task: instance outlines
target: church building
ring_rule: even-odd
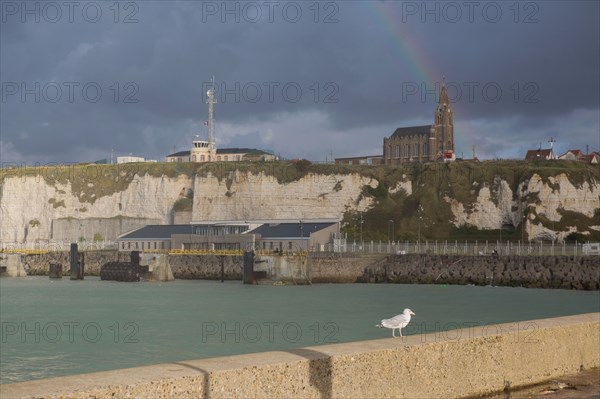
[[[397,128],[391,136],[384,138],[383,149],[383,163],[387,165],[397,165],[410,162],[420,162],[450,160],[454,160],[454,138],[453,113],[450,107],[445,81],[442,85],[437,108],[434,114],[434,124],[430,125]]]

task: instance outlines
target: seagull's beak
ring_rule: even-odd
[[[412,316],[413,315],[417,315],[415,313],[411,311]]]

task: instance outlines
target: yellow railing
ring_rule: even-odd
[[[256,256],[276,256],[280,255],[287,256],[302,256],[306,257],[309,253],[306,251],[286,251],[280,252],[272,250],[256,250],[255,253]]]
[[[241,256],[244,254],[244,250],[171,250],[167,252],[170,255],[209,255],[232,256]],[[287,256],[298,256],[305,257],[309,254],[305,251],[301,251],[289,252],[284,251],[281,253],[276,251],[268,250],[256,250],[255,253],[256,256],[276,256],[280,255]],[[145,251],[151,253],[156,251]]]
[[[46,254],[50,251],[46,250],[36,249],[12,249],[6,248],[8,249],[0,249],[0,253],[13,254],[20,254],[31,255]]]
[[[232,256],[243,256],[243,250],[171,250],[167,253],[170,255],[211,255]]]
[[[162,249],[163,250],[155,249],[153,250],[145,250],[141,251],[144,253],[148,253],[165,254],[169,254],[170,252],[170,250],[166,250]]]

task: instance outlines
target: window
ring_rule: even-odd
[[[241,160],[241,156],[240,155],[236,155],[236,161],[240,161]]]
[[[154,248],[156,251],[157,247],[157,242],[154,242]]]
[[[196,162],[196,155],[192,155],[192,161],[195,162]]]
[[[221,161],[221,156],[217,156],[217,161]]]
[[[396,145],[396,151],[395,158],[400,158],[400,145]]]
[[[224,157],[224,161],[228,161],[228,157],[226,154]]]
[[[131,249],[131,242],[128,242],[128,249]]]
[[[426,141],[424,144],[423,142],[423,152],[422,150],[424,156],[428,155],[428,145]]]
[[[404,155],[405,157],[409,157],[410,155],[410,148],[408,144],[405,144],[404,147]]]
[[[413,147],[414,154],[412,154],[416,157],[418,157],[419,153],[419,148],[418,143],[415,143]]]
[[[292,242],[290,242],[292,241],[288,242],[288,250],[291,251],[292,249]]]
[[[201,155],[200,157],[200,161],[203,162],[205,161],[205,155]]]

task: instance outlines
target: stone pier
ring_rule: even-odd
[[[0,396],[13,398],[26,397],[113,398],[117,397],[156,398],[314,398],[381,398],[388,397],[431,398],[463,397],[487,394],[537,383],[583,370],[600,366],[600,312],[581,315],[453,330],[451,334],[432,334],[327,345],[280,351],[175,362],[143,367],[48,379],[0,386]]]

